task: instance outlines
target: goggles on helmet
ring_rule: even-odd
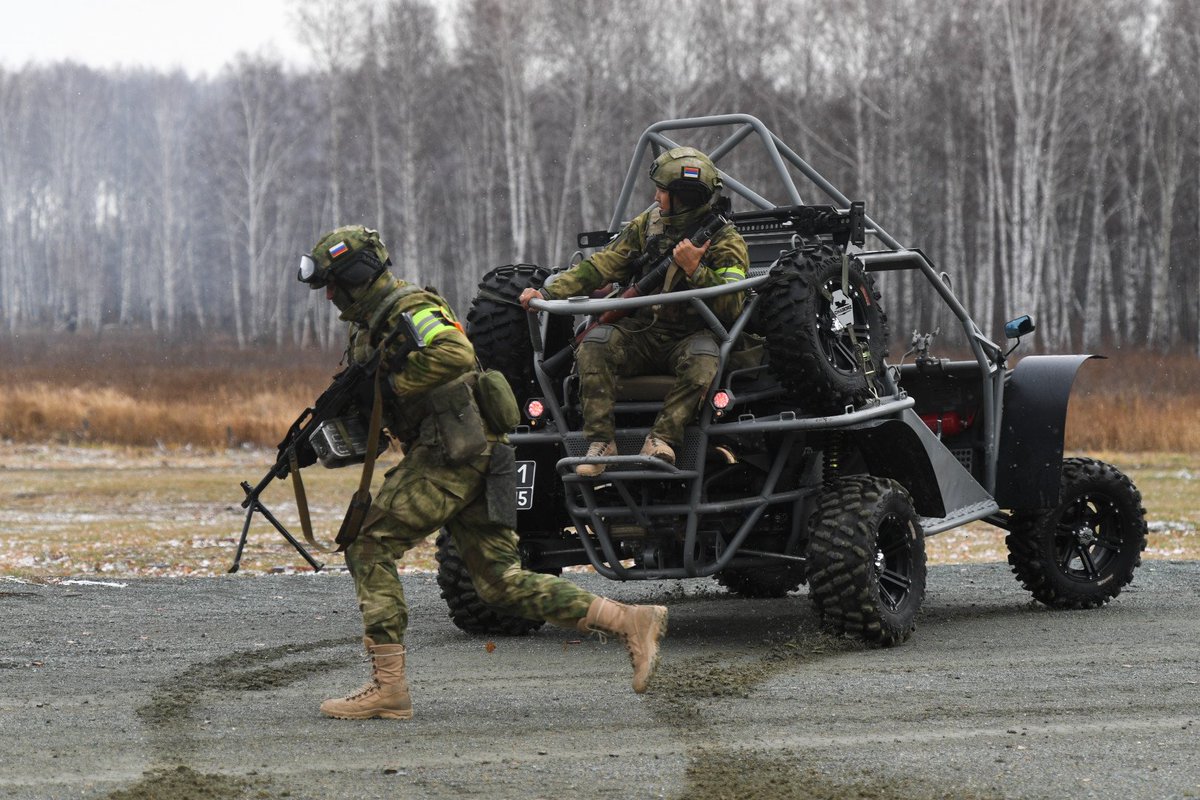
[[[300,257],[300,263],[296,279],[314,289],[325,287],[331,280],[331,271],[327,268],[320,267],[309,254],[305,254]]]
[[[297,276],[298,280],[313,289],[321,288],[333,282],[343,286],[358,286],[374,281],[385,268],[374,248],[365,247],[358,251],[339,259],[324,268],[309,255],[302,255]]]

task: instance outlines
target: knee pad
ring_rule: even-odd
[[[610,348],[610,344],[613,340],[614,328],[609,325],[600,325],[588,332],[578,349],[576,357],[580,372],[603,372],[613,361],[613,354]]]
[[[607,324],[601,324],[591,329],[584,337],[581,346],[585,346],[589,344],[606,344],[611,341],[615,330],[614,326]]]
[[[694,336],[688,344],[688,357],[700,357],[709,356],[715,359],[719,357],[719,347],[716,341],[710,336]]]

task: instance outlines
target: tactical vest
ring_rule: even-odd
[[[638,310],[634,315],[647,320],[652,319],[657,324],[683,331],[706,329],[707,325],[689,303],[671,303],[652,306]],[[645,246],[642,252],[652,254],[643,267],[641,274],[631,277],[631,282],[638,280],[651,270],[656,263],[672,249],[677,240],[666,232],[666,225],[658,209],[653,209],[648,217],[645,233]],[[676,288],[689,288],[686,276],[681,269],[670,269],[667,278]],[[714,244],[727,233],[728,225],[717,232],[711,240]],[[710,267],[707,254],[701,258],[701,265]],[[669,292],[672,286],[664,285],[662,292]]]
[[[659,211],[655,208],[648,217],[645,233],[645,244],[642,253],[651,255],[642,268],[641,274],[631,277],[631,282],[639,280],[652,269],[655,263],[671,249],[674,240],[666,232],[666,227]]]
[[[350,357],[355,363],[364,363],[372,357],[379,342],[386,334],[387,320],[396,313],[410,312],[421,306],[430,306],[449,311],[440,297],[419,287],[407,284],[395,288],[384,298],[366,325],[356,324],[351,334]],[[415,397],[398,398],[387,387],[384,391],[384,415],[387,427],[403,441],[408,441],[418,434],[423,420],[432,414],[442,395],[450,395],[461,391],[453,387],[463,380],[455,379]],[[416,320],[419,336],[423,329],[419,320]],[[387,368],[386,352],[380,362]],[[466,374],[474,377],[474,370]]]

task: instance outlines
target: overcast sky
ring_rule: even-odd
[[[192,76],[214,75],[239,52],[270,55],[291,64],[299,63],[299,43],[288,0],[0,0],[0,65],[12,69],[30,62],[46,63],[70,59],[98,68],[125,66],[144,66],[167,71],[180,66]]]

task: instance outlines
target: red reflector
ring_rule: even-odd
[[[542,417],[545,412],[545,407],[543,402],[538,399],[531,399],[526,406],[526,414],[529,419],[537,419]]]
[[[717,410],[724,410],[730,405],[731,399],[730,395],[724,391],[717,391],[712,398],[712,406]]]

